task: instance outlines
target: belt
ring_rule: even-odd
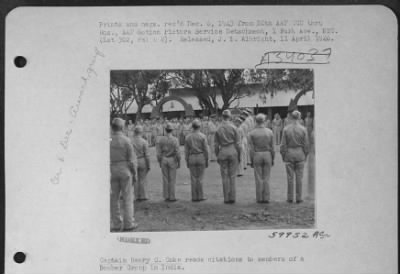
[[[231,143],[229,144],[221,145],[221,147],[227,147],[235,145],[233,144],[235,143]]]
[[[190,155],[194,155],[203,154],[203,152],[194,152],[190,153]]]
[[[136,158],[138,159],[145,158],[145,156],[140,156],[138,157]]]
[[[267,150],[269,149],[265,150],[255,150],[255,152],[271,152],[271,150]]]
[[[172,158],[177,156],[175,155],[171,155],[173,156],[161,156],[167,158]]]

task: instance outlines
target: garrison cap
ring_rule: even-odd
[[[138,134],[143,132],[143,127],[139,125],[134,128],[134,133]]]
[[[171,123],[167,123],[165,128],[168,130],[173,130],[173,127]]]
[[[227,117],[231,117],[231,112],[229,110],[225,110],[222,112],[222,116]]]
[[[257,114],[256,119],[255,117],[256,122],[260,124],[264,122],[266,118],[266,116],[264,114],[260,113],[261,114]]]
[[[296,120],[300,119],[301,117],[301,113],[299,111],[295,110],[291,113],[291,117]]]
[[[201,123],[200,120],[196,119],[192,121],[192,127],[195,128],[200,128],[201,127]]]
[[[125,123],[126,122],[122,119],[117,117],[118,118],[114,118],[112,121],[112,125],[118,126],[122,128],[124,127]]]

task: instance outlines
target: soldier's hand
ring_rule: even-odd
[[[254,168],[254,164],[252,163],[250,163],[251,168]]]

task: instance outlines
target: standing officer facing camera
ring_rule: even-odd
[[[132,231],[138,226],[134,221],[134,215],[133,192],[132,181],[135,181],[136,171],[136,156],[129,138],[124,135],[123,131],[125,122],[120,118],[116,118],[112,120],[112,133],[110,147],[110,158],[111,180],[111,202],[110,200],[111,218],[112,222],[111,227],[111,231]],[[119,200],[122,194],[123,202],[123,220],[121,220],[120,205]]]

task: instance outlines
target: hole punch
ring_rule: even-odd
[[[14,62],[15,66],[19,68],[20,68],[24,67],[27,63],[27,59],[25,57],[21,56],[17,56],[16,58],[15,56]]]
[[[20,264],[24,262],[26,258],[26,257],[25,253],[21,252],[16,252],[14,255],[14,260],[15,262]]]

